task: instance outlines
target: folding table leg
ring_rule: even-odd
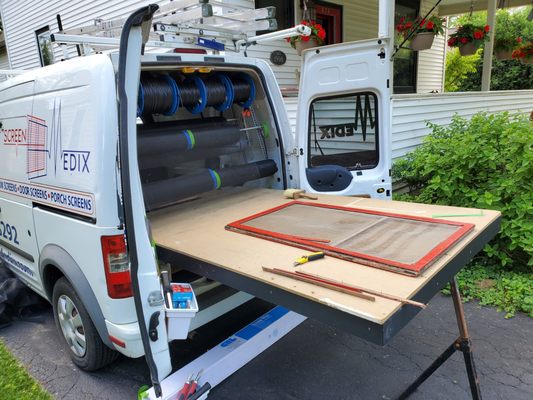
[[[481,400],[481,395],[479,382],[476,371],[473,354],[462,302],[455,277],[450,283],[455,312],[460,335],[418,378],[398,397],[398,400],[405,400],[428,378],[448,359],[457,351],[461,351],[463,354],[472,396],[472,400]]]

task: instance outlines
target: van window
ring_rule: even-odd
[[[44,27],[39,29],[35,31],[38,47],[39,54],[41,63],[41,66],[46,66],[54,63],[53,46],[52,48],[51,36],[49,26]]]
[[[371,92],[361,92],[359,93],[316,99],[311,103],[309,117],[309,155],[308,166],[312,168],[323,165],[338,165],[351,170],[358,170],[375,168],[379,161],[378,143],[379,135],[377,95]]]

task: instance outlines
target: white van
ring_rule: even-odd
[[[78,57],[20,75],[0,84],[0,257],[26,284],[53,304],[55,320],[76,365],[91,372],[113,361],[117,351],[132,358],[145,355],[155,384],[171,371],[159,269],[150,235],[150,214],[168,206],[181,207],[179,202],[201,196],[206,192],[234,187],[284,189],[292,187],[318,193],[365,196],[386,199],[391,198],[389,89],[390,65],[382,39],[330,46],[305,52],[301,79],[296,137],[292,133],[280,90],[267,62],[241,56],[171,53],[142,55],[142,33],[155,9],[151,5],[133,14],[124,25],[119,52]],[[204,324],[229,309],[203,320]],[[216,207],[216,192],[211,200]],[[333,106],[337,113],[327,113]]]

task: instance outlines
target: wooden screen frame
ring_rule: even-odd
[[[424,269],[428,267],[447,250],[474,228],[474,224],[400,214],[324,204],[299,201],[292,201],[230,223],[225,228],[231,231],[242,233],[280,243],[312,251],[322,250],[328,255],[346,260],[363,264],[382,269],[388,270],[406,275],[415,276],[419,275]],[[299,205],[331,209],[382,216],[447,225],[457,226],[459,229],[443,241],[438,244],[415,263],[409,264],[356,252],[303,238],[248,226],[244,223],[292,206],[290,205]]]

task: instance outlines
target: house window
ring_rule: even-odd
[[[53,46],[52,48],[51,36],[49,26],[46,26],[42,28],[35,31],[38,47],[41,64],[41,66],[46,66],[54,63]]]
[[[376,168],[379,161],[378,142],[379,136],[377,95],[371,92],[361,92],[337,96],[320,98],[313,101],[310,107],[309,120],[308,164],[310,168],[326,165],[336,165],[344,167],[350,170],[359,170]]]
[[[342,20],[343,6],[321,1],[313,1],[316,16],[315,18],[317,23],[321,24],[324,28],[326,32],[325,45],[333,44],[342,42]]]
[[[394,60],[394,93],[416,93],[417,64],[418,62],[417,52],[411,50],[406,48],[402,48],[396,53]],[[396,0],[395,7],[395,25],[398,24],[401,18],[405,18],[413,21],[418,15],[419,11],[419,0]],[[404,40],[401,36],[396,38],[396,44],[399,45]]]
[[[270,6],[276,7],[276,14],[275,19],[277,20],[278,30],[288,29],[295,25],[295,10],[293,1],[275,0],[255,0],[255,8],[262,8]],[[268,31],[264,31],[262,32],[258,32],[258,34],[264,33],[268,33]]]

